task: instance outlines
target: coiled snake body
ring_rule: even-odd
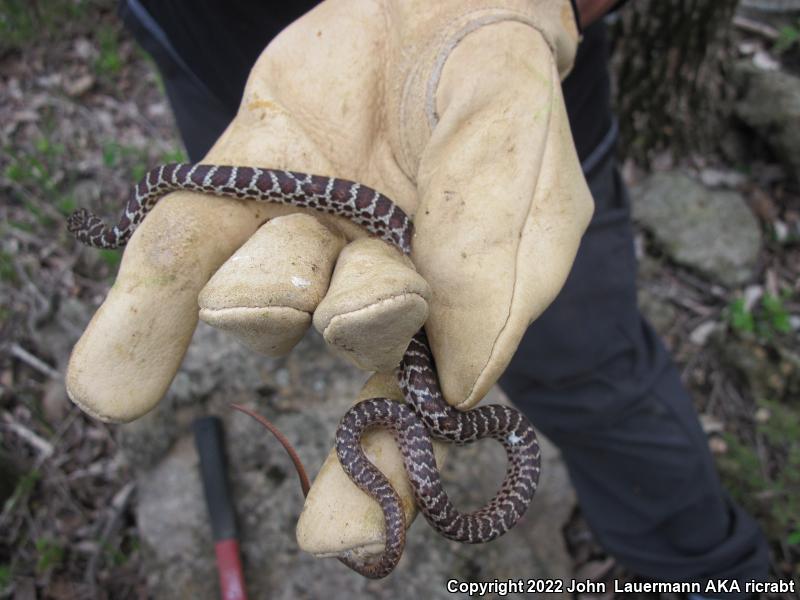
[[[345,564],[369,578],[386,577],[396,566],[405,544],[405,518],[400,498],[387,479],[366,457],[360,444],[363,433],[374,425],[393,429],[418,508],[436,531],[450,539],[468,543],[485,543],[505,533],[519,520],[534,496],[540,470],[539,445],[530,422],[518,410],[502,405],[485,405],[466,411],[455,410],[443,398],[426,334],[423,329],[413,337],[398,370],[399,384],[407,404],[379,398],[363,401],[351,408],[343,417],[336,432],[336,449],[340,464],[354,483],[379,503],[384,514],[386,542],[384,552],[374,560],[362,563],[353,558],[342,559]],[[101,248],[116,248],[126,244],[134,230],[161,197],[173,191],[185,190],[252,200],[281,203],[342,216],[359,224],[408,256],[414,227],[406,214],[387,197],[366,186],[347,180],[272,169],[194,164],[169,164],[152,169],[137,185],[117,225],[111,228],[85,209],[76,210],[68,219],[68,228],[82,243]],[[432,447],[431,438],[462,444],[489,437],[499,440],[509,457],[505,480],[492,500],[474,513],[459,513],[450,501],[442,485]]]

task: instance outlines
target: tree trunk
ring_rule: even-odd
[[[625,155],[647,164],[655,153],[669,150],[678,154],[711,149],[726,125],[727,108],[732,92],[724,71],[724,61],[729,45],[731,22],[738,0],[632,0],[620,13],[620,17],[613,28],[614,38],[614,63],[617,76],[616,98]]]

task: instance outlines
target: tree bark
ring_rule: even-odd
[[[725,57],[730,44],[731,22],[738,0],[632,0],[620,13],[620,17],[613,27],[614,41],[614,64],[617,75],[616,99],[625,154],[643,163],[649,163],[654,154],[668,150],[678,154],[694,151],[709,151],[726,125],[729,99],[734,93],[725,75]]]

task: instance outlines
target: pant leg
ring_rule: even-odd
[[[767,572],[766,546],[753,520],[723,495],[692,405],[660,341],[638,313],[635,290],[635,267],[627,197],[610,163],[589,179],[598,208],[565,288],[545,314],[529,330],[500,384],[540,429],[560,445],[589,522],[606,548],[634,571],[659,579],[702,579],[706,577],[760,577]],[[182,135],[192,161],[200,159],[234,116],[236,107],[224,93],[192,70],[139,0],[121,2],[121,16],[158,65]],[[214,52],[220,53],[227,47],[216,43]],[[183,51],[189,60],[195,53]]]
[[[200,160],[236,114],[250,70],[265,47],[287,25],[318,4],[319,0],[294,0],[290,2],[267,2],[231,3],[224,0],[206,0],[191,2],[170,2],[162,0],[119,0],[118,11],[121,18],[140,44],[154,59],[162,75],[166,91],[174,112],[180,133],[192,161]]]
[[[599,542],[619,561],[638,574],[662,581],[702,581],[718,578],[764,579],[768,572],[768,548],[757,524],[721,488],[705,437],[690,399],[662,342],[637,309],[636,268],[628,195],[612,159],[588,179],[596,204],[596,213],[582,243],[566,285],[551,307],[529,328],[512,362],[500,382],[507,394],[562,451],[585,515]]]
[[[120,17],[142,47],[154,60],[160,73],[184,145],[192,162],[200,161],[236,114],[237,105],[223,100],[220,94],[214,92],[192,69],[181,54],[176,49],[161,26],[138,0],[120,1],[118,9]],[[224,46],[217,46],[222,53]]]

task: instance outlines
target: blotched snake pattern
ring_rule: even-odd
[[[451,407],[443,398],[426,334],[422,329],[412,339],[398,369],[398,382],[406,401],[405,405],[382,397],[362,401],[346,412],[336,432],[336,451],[342,467],[356,485],[379,503],[384,514],[386,543],[382,555],[364,562],[346,556],[340,560],[366,577],[379,578],[389,574],[400,559],[405,543],[405,516],[399,496],[385,476],[365,457],[360,440],[366,430],[375,426],[393,429],[418,508],[436,531],[450,539],[470,543],[487,542],[505,533],[517,522],[531,502],[537,486],[540,469],[540,452],[533,426],[517,409],[501,405],[484,405],[464,412]],[[82,242],[98,248],[117,248],[125,245],[138,225],[161,197],[171,192],[185,190],[235,198],[285,204],[346,217],[407,255],[411,254],[412,222],[403,210],[381,193],[358,183],[341,179],[273,169],[195,164],[167,164],[153,169],[138,183],[117,225],[111,228],[85,209],[76,210],[68,219],[68,229]],[[462,445],[487,437],[496,439],[505,447],[508,461],[505,480],[493,499],[474,513],[458,513],[443,487],[433,451],[432,438]]]

